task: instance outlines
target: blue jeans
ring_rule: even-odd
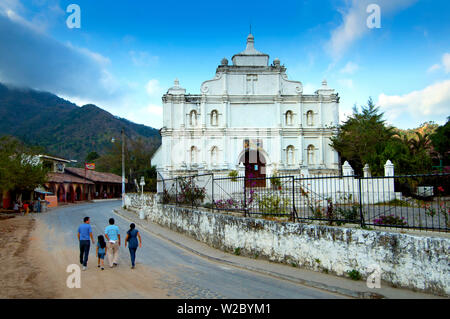
[[[130,254],[132,266],[134,267],[135,266],[135,262],[136,254],[137,247],[135,248],[133,248],[129,247]]]
[[[83,266],[87,266],[88,257],[90,248],[90,240],[80,240],[80,262]]]

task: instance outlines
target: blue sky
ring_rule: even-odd
[[[353,106],[365,104],[370,96],[385,114],[387,122],[401,128],[413,128],[428,120],[443,124],[450,112],[450,1],[442,0],[398,0],[252,1],[171,1],[37,0],[0,0],[0,82],[50,91],[81,105],[93,103],[120,117],[158,128],[162,125],[161,97],[177,78],[188,93],[199,94],[201,82],[213,78],[217,66],[223,57],[230,59],[234,54],[243,51],[251,23],[256,49],[270,55],[270,63],[276,57],[286,66],[289,78],[303,82],[305,93],[312,93],[319,88],[323,79],[341,95],[340,111],[342,121],[350,114]],[[79,5],[81,12],[81,28],[69,29],[65,23],[70,14],[65,11],[71,3]],[[381,28],[368,29],[366,20],[371,13],[366,11],[368,4],[376,4],[380,7]]]

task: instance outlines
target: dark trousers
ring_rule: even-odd
[[[135,248],[133,248],[129,247],[130,254],[132,266],[135,266],[135,262],[136,254],[137,247]]]
[[[88,258],[90,247],[90,240],[80,240],[80,262],[83,266],[87,266]]]

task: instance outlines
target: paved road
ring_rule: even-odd
[[[185,299],[196,298],[233,298],[237,299],[256,298],[270,299],[337,298],[343,298],[331,293],[263,275],[208,260],[191,253],[156,236],[146,231],[140,230],[144,246],[137,253],[137,268],[141,263],[168,275],[160,279],[166,282],[171,296]],[[51,230],[62,236],[65,246],[78,252],[78,243],[76,239],[76,229],[86,215],[91,217],[91,223],[96,241],[96,236],[103,233],[110,217],[114,217],[123,237],[120,253],[119,267],[129,267],[130,263],[128,249],[124,249],[123,242],[126,232],[129,228],[129,222],[112,212],[114,208],[120,208],[120,201],[83,204],[68,206],[56,209],[48,213],[36,215],[38,219],[44,222]],[[96,266],[95,249],[91,247],[88,268]],[[48,242],[48,249],[51,249],[52,243]]]

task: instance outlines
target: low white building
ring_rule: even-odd
[[[202,83],[200,89],[200,94],[187,94],[177,80],[162,98],[163,104],[163,126],[161,130],[162,144],[151,160],[161,175],[165,178],[183,175],[212,172],[219,175],[226,175],[232,170],[238,170],[249,176],[258,177],[271,176],[275,170],[280,174],[299,174],[303,169],[308,169],[310,173],[338,173],[338,153],[329,146],[331,136],[335,133],[334,128],[339,124],[339,96],[324,81],[315,94],[303,94],[303,87],[301,82],[288,79],[285,66],[276,58],[269,66],[269,56],[254,49],[254,37],[250,34],[247,38],[246,50],[232,56],[232,65],[225,57],[217,68],[215,77]]]

